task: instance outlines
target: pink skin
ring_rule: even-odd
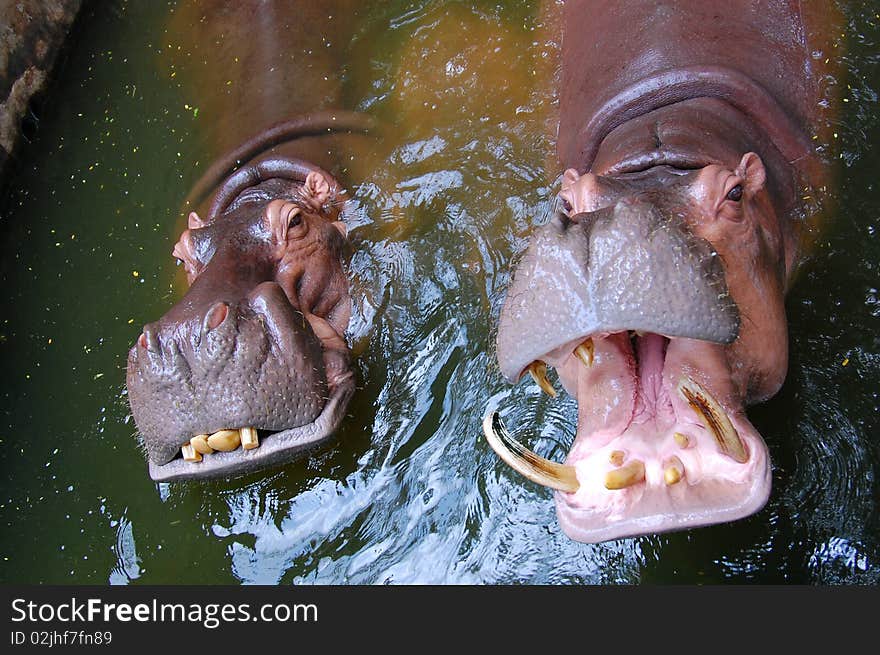
[[[301,189],[303,196],[315,212],[320,212],[331,196],[331,186],[324,176],[316,172],[311,172],[308,175]]]
[[[579,398],[578,434],[565,463],[574,467],[581,488],[575,493],[556,492],[557,513],[564,531],[573,539],[590,542],[716,523],[749,515],[764,506],[770,491],[770,461],[764,441],[745,416],[745,405],[773,396],[784,381],[787,364],[787,334],[782,292],[791,262],[766,190],[764,165],[756,154],[747,152],[733,169],[716,164],[705,166],[686,190],[695,211],[689,212],[690,230],[710,242],[722,258],[729,290],[743,318],[738,339],[729,345],[648,335],[638,339],[636,355],[627,334],[593,335],[594,363],[588,369],[572,353],[575,343],[547,355],[547,363],[556,367],[564,387]],[[682,379],[696,381],[721,405],[744,443],[748,458],[743,464],[726,455],[676,388]],[[565,172],[560,196],[569,203],[572,215],[608,206],[596,175]],[[645,464],[645,480],[619,490],[605,489],[605,475],[616,467],[610,460],[611,451],[623,451],[625,463],[637,459]],[[683,480],[669,486],[664,479],[664,468],[679,461],[683,466]],[[685,448],[673,438],[676,431],[689,437]],[[728,195],[738,185],[742,190],[741,199]]]

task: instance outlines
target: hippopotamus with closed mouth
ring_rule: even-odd
[[[347,43],[353,32],[355,2],[342,0],[332,3],[181,1],[169,15],[168,38],[187,46],[162,50],[162,66],[180,70],[181,88],[189,99],[196,98],[201,112],[193,127],[200,158],[212,161],[183,203],[187,224],[173,250],[191,285],[185,295],[160,319],[145,326],[129,352],[127,376],[128,400],[148,459],[150,476],[157,481],[226,477],[284,463],[333,436],[343,417],[355,386],[345,334],[352,309],[345,263],[350,250],[341,213],[348,198],[336,176],[342,172],[351,177],[372,118],[346,110],[340,74],[344,48],[330,48],[331,42]]]
[[[772,486],[768,448],[745,414],[746,405],[771,398],[783,384],[787,366],[787,327],[783,297],[798,259],[802,220],[797,219],[804,190],[822,187],[825,171],[815,147],[821,110],[819,83],[830,9],[782,0],[758,4],[744,0],[722,3],[687,0],[674,2],[567,0],[564,4],[558,154],[563,171],[558,211],[549,223],[536,229],[511,283],[498,321],[497,356],[502,374],[512,383],[528,372],[549,395],[557,395],[546,368],[556,368],[561,385],[578,400],[577,434],[564,465],[546,460],[511,438],[496,411],[484,418],[485,436],[504,461],[531,479],[554,489],[557,514],[563,531],[576,541],[593,542],[730,521],[756,512],[766,503]]]
[[[157,481],[215,477],[250,471],[288,460],[330,436],[338,426],[354,388],[344,333],[350,317],[350,300],[344,264],[347,253],[346,227],[338,219],[345,196],[334,176],[317,166],[293,157],[266,157],[233,173],[218,189],[204,218],[192,211],[172,254],[183,264],[190,286],[186,295],[156,322],[146,325],[128,355],[127,385],[132,412],[148,454],[150,476]],[[302,128],[319,130],[322,123],[358,123],[357,117],[335,116],[282,124],[226,158],[230,161],[243,159],[282,133],[289,137]],[[194,192],[200,196],[209,184],[203,180]]]

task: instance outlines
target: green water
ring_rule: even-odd
[[[788,382],[777,397],[749,413],[772,451],[774,488],[768,507],[753,517],[727,525],[590,546],[569,541],[557,527],[551,494],[506,469],[478,434],[487,399],[501,391],[522,429],[532,420],[533,446],[542,455],[561,458],[573,438],[575,401],[546,399],[531,385],[505,386],[494,360],[493,333],[513,259],[524,247],[531,227],[547,217],[557,171],[553,169],[553,65],[559,42],[535,3],[439,2],[370,3],[348,47],[343,91],[349,106],[375,114],[391,126],[357,168],[368,172],[350,186],[356,201],[347,218],[356,252],[351,263],[354,312],[349,338],[358,354],[358,389],[338,438],[306,459],[257,475],[214,483],[159,485],[150,482],[124,397],[125,354],[144,324],[159,317],[184,291],[169,253],[177,237],[177,207],[205,166],[201,103],[183,84],[188,59],[168,57],[180,41],[166,30],[173,4],[106,2],[99,13],[91,4],[77,23],[62,73],[40,110],[37,135],[20,150],[0,208],[0,368],[5,376],[0,395],[0,582],[103,583],[726,582],[862,583],[880,580],[878,381],[880,377],[878,261],[880,138],[879,2],[849,15],[846,98],[837,132],[841,156],[837,211],[788,299],[792,352]]]

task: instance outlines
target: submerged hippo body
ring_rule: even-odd
[[[229,476],[284,462],[330,437],[338,427],[355,387],[344,335],[351,311],[345,261],[349,252],[345,226],[338,219],[346,197],[332,171],[352,159],[349,143],[371,123],[365,116],[335,109],[340,103],[337,54],[328,52],[328,38],[344,38],[351,19],[350,3],[344,1],[332,26],[323,11],[306,2],[180,3],[170,30],[185,33],[186,57],[204,55],[205,68],[188,67],[194,74],[188,88],[200,101],[203,148],[215,159],[184,202],[189,219],[172,253],[185,268],[190,287],[185,296],[160,319],[145,326],[129,353],[127,379],[130,406],[148,457],[151,478],[161,481]],[[247,68],[230,83],[224,83],[239,66]]]
[[[772,397],[783,383],[788,362],[784,293],[798,258],[803,221],[795,220],[801,198],[824,184],[825,171],[815,151],[821,104],[818,67],[826,56],[819,28],[831,29],[828,17],[793,1],[751,2],[567,0],[564,5],[558,153],[563,172],[559,213],[536,231],[517,269],[500,316],[496,348],[501,371],[512,383],[528,371],[551,394],[546,365],[554,366],[565,389],[578,398],[577,435],[564,465],[547,462],[511,439],[496,413],[483,422],[488,440],[505,461],[535,481],[554,488],[560,526],[572,539],[590,542],[729,521],[757,512],[769,498],[771,478],[767,446],[745,415],[745,406]]]

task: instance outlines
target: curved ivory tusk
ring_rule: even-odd
[[[588,368],[592,366],[594,359],[594,344],[592,338],[588,338],[577,347],[574,351],[574,355],[580,360],[582,364]]]
[[[557,393],[552,384],[547,377],[547,367],[545,363],[541,361],[535,361],[527,367],[527,370],[533,379],[540,388],[551,397],[555,398],[557,397]]]
[[[511,437],[497,412],[492,412],[483,418],[483,430],[489,444],[502,460],[518,472],[534,482],[557,490],[573,493],[577,491],[579,486],[574,467],[553,462],[538,455],[523,446]]]
[[[746,447],[725,411],[718,402],[707,390],[694,380],[688,377],[680,380],[678,384],[678,392],[689,404],[703,424],[715,438],[721,451],[739,463],[744,463],[748,461],[749,455]]]

